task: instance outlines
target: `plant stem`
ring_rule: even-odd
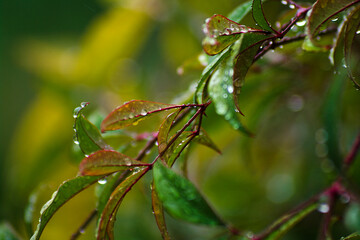
[[[85,230],[86,228],[96,216],[97,214],[97,209],[94,209],[86,219],[84,222],[78,229],[75,233],[73,233],[70,239],[70,240],[74,240],[78,238]]]
[[[356,138],[352,147],[349,153],[344,160],[343,167],[344,171],[346,171],[352,164],[353,163],[356,156],[359,151],[360,147],[360,133],[359,133]]]

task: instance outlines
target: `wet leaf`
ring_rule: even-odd
[[[353,75],[351,67],[351,60],[352,44],[360,25],[360,6],[359,6],[347,17],[346,26],[344,33],[344,48],[345,66],[351,79],[357,88],[360,89],[360,84],[358,83]]]
[[[169,114],[165,119],[161,125],[159,129],[157,138],[158,146],[159,153],[163,152],[165,149],[168,143],[168,138],[169,132],[174,121],[179,112],[180,111],[176,111],[176,112]]]
[[[275,32],[271,27],[264,14],[262,6],[261,0],[253,0],[252,7],[252,14],[255,21],[261,28],[267,31],[271,32]]]
[[[227,59],[223,61],[219,67],[212,76],[209,82],[208,88],[209,94],[214,103],[216,112],[227,120],[233,128],[241,131],[249,135],[251,133],[243,126],[238,117],[238,113],[236,111],[236,106],[234,102],[234,88],[233,84],[234,64],[234,60],[232,56],[236,50],[231,49],[231,55]],[[236,44],[238,46],[241,42],[241,38]]]
[[[230,13],[227,17],[229,19],[233,21],[238,23],[250,12],[252,4],[252,1],[248,1],[246,2],[241,4]]]
[[[340,240],[360,240],[360,233],[354,233],[346,237],[342,237]]]
[[[220,154],[221,154],[221,152],[220,150],[212,140],[207,133],[202,127],[201,129],[198,136],[193,140],[195,140],[199,143],[208,147],[212,149]]]
[[[97,239],[100,240],[106,239],[106,235],[111,239],[113,239],[113,229],[117,210],[126,194],[130,191],[134,184],[147,172],[148,168],[144,167],[139,167],[134,169],[134,171],[121,183],[117,187],[113,192],[110,197],[101,215],[98,223],[97,234]]]
[[[124,174],[124,172],[118,172],[114,174],[109,176],[108,176],[102,180],[101,184],[98,184],[98,185],[95,192],[98,199],[97,202],[96,208],[99,213],[100,213],[104,210],[105,206],[117,184],[120,182],[119,179],[121,174]],[[126,176],[125,174],[124,179]]]
[[[153,213],[155,217],[157,225],[164,240],[170,240],[170,237],[168,233],[166,224],[165,219],[164,213],[163,206],[158,197],[157,193],[155,189],[154,183],[152,183],[151,193],[152,201],[152,207]]]
[[[174,172],[159,162],[155,164],[153,173],[154,179],[154,184],[159,198],[163,205],[165,210],[171,215],[176,218],[193,223],[203,224],[212,226],[217,225],[224,225],[224,224],[208,205],[208,204],[195,187],[190,181]]]
[[[309,39],[313,42],[315,42],[314,38],[319,31],[320,27],[326,22],[334,16],[340,12],[353,5],[359,1],[353,0],[339,0],[335,1],[331,0],[320,0],[316,1],[312,8],[311,12],[308,14],[308,18],[306,27]]]
[[[79,167],[79,171],[81,175],[86,175],[90,176],[97,175],[107,175],[119,171],[133,168],[135,167],[144,166],[144,163],[131,158],[119,152],[110,150],[101,150],[92,154],[88,157],[83,159]]]
[[[42,232],[43,232],[44,228],[56,211],[65,203],[77,194],[97,181],[104,176],[81,176],[70,180],[66,181],[62,184],[61,184],[56,192],[54,192],[52,198],[43,206],[41,210],[41,214],[37,228],[34,234],[31,238],[31,240],[36,240],[40,238]]]
[[[195,102],[199,103],[200,104],[204,103],[206,98],[207,98],[207,91],[206,87],[208,83],[209,78],[214,71],[217,67],[230,53],[230,49],[227,49],[220,54],[212,58],[210,62],[205,68],[202,73],[200,80],[196,88],[195,95]]]
[[[75,124],[74,123],[75,139],[75,143],[79,144],[81,151],[86,155],[88,155],[99,150],[104,149],[110,149],[110,146],[107,145],[101,135],[97,127],[96,127],[83,116],[82,112],[84,108],[89,104],[87,103],[81,103],[81,107],[77,107],[74,112]]]
[[[166,104],[161,103],[139,100],[134,100],[129,102],[128,102],[112,111],[104,120],[101,125],[101,130],[102,132],[110,130],[115,130],[123,128],[131,125],[135,125],[141,120],[151,114],[174,108],[178,105]]]
[[[21,240],[21,239],[11,226],[7,223],[5,222],[1,222],[0,225],[0,239],[3,240]]]
[[[237,110],[241,113],[238,98],[245,80],[246,75],[249,69],[253,63],[253,60],[257,53],[263,41],[269,37],[263,34],[245,34],[234,46],[234,50],[232,55],[237,54],[235,58],[235,62],[233,68],[233,75],[232,77],[234,102]]]
[[[287,215],[282,218],[276,222],[275,222],[273,226],[275,229],[266,237],[263,239],[270,240],[274,240],[281,239],[287,232],[304,218],[312,212],[316,210],[318,206],[318,202],[313,203],[294,214],[292,215]]]
[[[256,31],[260,31],[259,30],[247,27],[245,25],[241,25],[221,15],[216,14],[206,20],[206,24],[204,26],[203,30],[206,35],[206,37],[203,42],[203,48],[205,52],[209,55],[214,55],[219,53],[236,41],[240,36],[240,34]]]
[[[180,134],[167,150],[163,153],[161,157],[168,166],[172,166],[174,163],[179,157],[182,152],[193,138],[193,132],[189,131],[185,131]],[[177,135],[175,134],[170,140],[174,138]]]

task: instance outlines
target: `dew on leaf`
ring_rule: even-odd
[[[73,116],[75,118],[77,118],[80,111],[81,111],[82,107],[78,107],[74,109]]]
[[[325,213],[329,212],[330,208],[328,204],[326,203],[322,203],[318,206],[317,210],[322,213]]]
[[[232,85],[231,85],[227,87],[227,90],[230,94],[233,93],[234,89]]]
[[[289,3],[285,0],[283,0],[280,2],[284,5],[287,5]]]
[[[98,183],[102,185],[103,185],[107,183],[107,180],[105,179],[102,179],[98,180]]]
[[[304,20],[296,22],[296,25],[300,27],[305,26],[306,22],[307,21]]]
[[[83,102],[80,104],[81,108],[87,107],[86,106],[90,103],[87,102]]]
[[[290,4],[289,7],[291,9],[295,9],[295,5],[294,4]]]

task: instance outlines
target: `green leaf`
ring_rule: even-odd
[[[75,125],[74,123],[75,139],[75,143],[79,144],[81,151],[86,155],[88,155],[99,150],[104,149],[110,149],[110,146],[107,145],[101,135],[97,127],[95,126],[84,117],[82,113],[83,109],[89,104],[87,103],[82,103],[80,107],[76,108],[74,111]]]
[[[345,66],[348,72],[348,74],[351,79],[357,88],[358,89],[360,89],[360,85],[356,80],[352,73],[351,64],[352,43],[356,35],[360,25],[360,6],[359,6],[347,17],[346,26],[344,34],[344,48]]]
[[[314,38],[319,31],[320,27],[326,22],[334,16],[340,12],[344,11],[347,8],[359,2],[358,0],[336,0],[338,1],[330,0],[319,0],[317,1],[316,1],[308,15],[308,18],[306,28],[309,39],[313,42],[315,43]]]
[[[160,112],[166,110],[172,109],[177,107],[177,105],[167,104],[160,103],[140,100],[134,100],[129,102],[128,102],[112,111],[104,120],[101,125],[101,131],[104,132],[110,130],[115,130],[119,129],[124,128],[131,125],[137,125],[139,121],[151,114]]]
[[[130,191],[133,186],[150,168],[144,167],[136,167],[132,173],[125,180],[118,185],[111,195],[99,219],[97,231],[97,239],[100,240],[106,239],[107,234],[110,239],[113,239],[113,231],[114,223],[116,219],[116,214],[117,210],[126,194]]]
[[[253,0],[252,7],[252,14],[255,21],[261,28],[267,31],[271,32],[275,32],[270,25],[264,15],[261,0]]]
[[[19,240],[21,239],[11,226],[7,223],[5,222],[1,222],[0,225],[0,239],[3,240]]]
[[[65,203],[77,194],[97,181],[104,176],[81,176],[70,180],[66,181],[62,184],[61,184],[56,192],[54,192],[52,198],[43,206],[41,210],[41,214],[37,228],[34,234],[31,238],[31,240],[37,240],[39,239],[44,228],[48,222],[57,210]]]
[[[170,237],[168,233],[166,224],[165,219],[164,213],[163,206],[158,197],[157,193],[155,189],[154,183],[152,183],[151,188],[152,207],[153,213],[155,217],[157,225],[164,240],[170,240]]]
[[[193,138],[193,132],[189,131],[185,131],[180,134],[167,150],[163,153],[161,157],[168,166],[172,166],[174,163],[179,157],[182,152]],[[174,138],[177,135],[175,134],[170,140]]]
[[[155,164],[153,173],[155,188],[159,198],[167,212],[174,217],[188,222],[209,225],[213,226],[216,225],[224,225],[224,224],[208,205],[208,204],[191,182],[185,178],[175,173],[170,169],[159,162]]]
[[[160,127],[158,133],[157,139],[158,145],[158,149],[159,153],[162,153],[165,149],[167,146],[168,142],[168,138],[169,132],[173,123],[179,112],[179,110],[168,115],[163,122]]]
[[[360,233],[354,233],[346,237],[342,237],[340,240],[360,240]]]
[[[230,53],[230,48],[228,48],[220,54],[212,58],[210,62],[205,68],[202,73],[200,80],[197,85],[195,93],[195,102],[201,104],[206,101],[205,100],[207,96],[206,87],[208,83],[208,81],[211,75],[217,67]]]
[[[252,4],[252,1],[248,1],[246,2],[241,4],[230,13],[230,14],[226,17],[233,21],[235,22],[239,22],[250,12]]]
[[[316,210],[318,206],[318,202],[314,202],[296,213],[291,215],[287,215],[280,219],[271,227],[270,226],[271,233],[267,236],[266,236],[265,240],[274,240],[281,239],[287,232],[304,218],[312,212]]]
[[[139,161],[133,159],[119,152],[110,150],[101,150],[92,154],[88,157],[83,159],[79,167],[79,171],[81,175],[86,175],[90,176],[97,175],[107,175],[122,170],[131,169],[135,167],[144,166],[145,164]]]
[[[209,94],[214,103],[216,112],[227,120],[233,128],[241,131],[251,136],[251,133],[243,126],[238,117],[238,113],[236,111],[236,106],[234,100],[234,87],[233,83],[234,65],[234,59],[232,56],[238,52],[236,51],[241,43],[241,39],[236,42],[235,47],[231,48],[231,55],[227,57],[227,59],[223,61],[219,67],[212,76],[209,82],[208,88]]]
[[[220,154],[221,154],[221,151],[212,140],[209,136],[205,130],[206,129],[201,128],[199,134],[194,140],[201,144],[206,146],[212,149]]]
[[[125,173],[123,172],[117,172],[117,173],[110,175],[105,178],[98,184],[95,192],[98,199],[97,198],[97,203],[96,208],[99,213],[101,213],[104,209],[112,193],[116,187],[121,181],[119,181],[119,178],[123,176],[124,180],[127,175],[121,175]],[[129,173],[131,173],[130,170]]]
[[[342,94],[345,86],[346,80],[346,73],[344,70],[335,75],[329,88],[326,96],[322,113],[322,117],[325,129],[328,135],[328,139],[326,143],[328,151],[328,156],[337,168],[340,169],[342,164],[342,154],[341,154],[339,141],[340,137],[340,128],[339,130],[341,115],[341,105]]]
[[[233,55],[237,54],[235,58],[235,63],[230,64],[234,64],[233,69],[233,91],[233,96],[235,105],[238,111],[241,113],[238,98],[245,80],[246,75],[249,69],[253,63],[253,60],[257,53],[262,42],[266,40],[268,36],[261,34],[245,34],[235,45],[234,43],[234,48]]]

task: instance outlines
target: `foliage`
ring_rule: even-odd
[[[202,71],[195,85],[183,99],[171,104],[142,100],[129,101],[111,111],[102,121],[90,121],[85,117],[88,103],[83,103],[74,110],[74,151],[81,159],[76,177],[61,184],[50,200],[42,207],[38,226],[33,233],[31,227],[32,211],[28,211],[27,222],[30,226],[31,240],[39,239],[48,222],[62,205],[91,185],[96,185],[96,207],[71,238],[76,240],[92,220],[96,220],[96,239],[116,239],[116,218],[125,198],[138,184],[151,185],[149,196],[155,220],[163,239],[173,238],[167,223],[169,217],[192,224],[205,226],[215,231],[215,239],[280,239],[287,236],[296,236],[296,226],[322,218],[316,234],[319,239],[357,239],[359,228],[351,228],[358,219],[350,219],[348,208],[359,201],[356,190],[360,183],[355,177],[359,166],[355,162],[360,146],[360,137],[357,113],[341,122],[340,105],[351,115],[356,109],[354,102],[344,100],[345,91],[353,91],[355,101],[359,100],[358,93],[353,90],[360,89],[357,68],[358,64],[353,59],[358,57],[355,44],[359,42],[358,38],[360,13],[359,0],[344,0],[340,1],[318,0],[311,5],[305,2],[281,1],[285,8],[282,15],[267,17],[267,5],[260,0],[246,1],[236,8],[226,17],[217,13],[204,21],[203,52],[197,58],[188,60],[178,72],[191,72],[200,67]],[[261,141],[256,153],[264,162],[257,161],[250,163],[238,174],[233,163],[226,174],[242,178],[251,178],[259,172],[266,173],[275,163],[265,161],[272,158],[270,148],[285,148],[299,135],[301,140],[296,153],[300,153],[307,143],[304,131],[288,129],[294,120],[287,113],[270,112],[278,108],[283,96],[289,94],[288,108],[293,112],[299,112],[303,106],[303,98],[291,93],[304,91],[299,83],[288,81],[284,83],[279,75],[286,71],[287,65],[282,69],[277,66],[275,50],[294,59],[301,58],[299,51],[301,45],[305,54],[326,54],[331,61],[332,80],[322,79],[308,92],[317,92],[317,88],[326,89],[323,99],[315,97],[311,99],[322,102],[321,114],[314,114],[316,121],[309,118],[305,122],[318,121],[322,118],[323,127],[315,132],[315,151],[323,163],[324,173],[319,174],[298,163],[288,163],[305,170],[299,181],[307,182],[315,189],[297,197],[306,200],[271,224],[269,216],[255,212],[258,207],[249,207],[252,201],[243,202],[237,208],[244,210],[243,219],[235,219],[223,209],[218,211],[215,202],[194,180],[209,170],[204,163],[196,175],[191,168],[196,160],[192,154],[202,145],[224,158],[229,154],[235,159],[237,151],[223,153],[235,138],[226,136],[233,134],[234,130],[240,132],[243,155],[251,161],[254,141]],[[268,188],[268,196],[274,203],[283,203],[294,195],[289,175],[276,174],[246,188],[246,180],[242,187],[214,177],[220,191],[228,183],[235,199],[239,196],[235,193],[241,187],[246,191],[251,189],[256,199],[265,198],[258,189]],[[87,67],[85,52],[80,56],[70,78],[81,80],[87,77],[95,83],[102,75],[106,65],[111,63],[112,56],[102,56],[102,52],[90,41],[85,45],[98,56],[106,58],[86,75],[78,69]],[[268,134],[261,132],[262,124],[266,125],[270,121],[281,121],[277,129]],[[300,156],[284,151],[280,155],[306,162],[306,154]],[[134,27],[145,23],[147,18],[140,14],[132,19]],[[282,147],[269,143],[267,137],[275,138],[277,142],[285,142]],[[312,174],[326,183],[312,185]],[[261,68],[258,79],[251,81],[257,68]],[[218,203],[227,199],[220,192],[217,199]],[[225,134],[222,138],[208,132],[213,132],[219,127],[218,135]],[[247,219],[261,224],[251,226],[246,223]],[[268,227],[263,227],[258,218],[264,218]],[[319,107],[318,102],[310,103],[310,109]],[[244,125],[245,113],[252,121]],[[347,135],[341,137],[339,128],[345,129]],[[354,118],[354,126],[347,126],[346,120],[351,123]],[[218,159],[220,168],[227,164]],[[312,79],[322,75],[312,72]],[[253,24],[246,18],[252,14]],[[108,23],[100,32],[113,25]],[[120,38],[111,41],[128,41]],[[258,170],[253,169],[256,164],[260,165]],[[220,124],[224,120],[229,126]],[[314,72],[323,71],[315,68]],[[352,82],[353,88],[347,86]]]

